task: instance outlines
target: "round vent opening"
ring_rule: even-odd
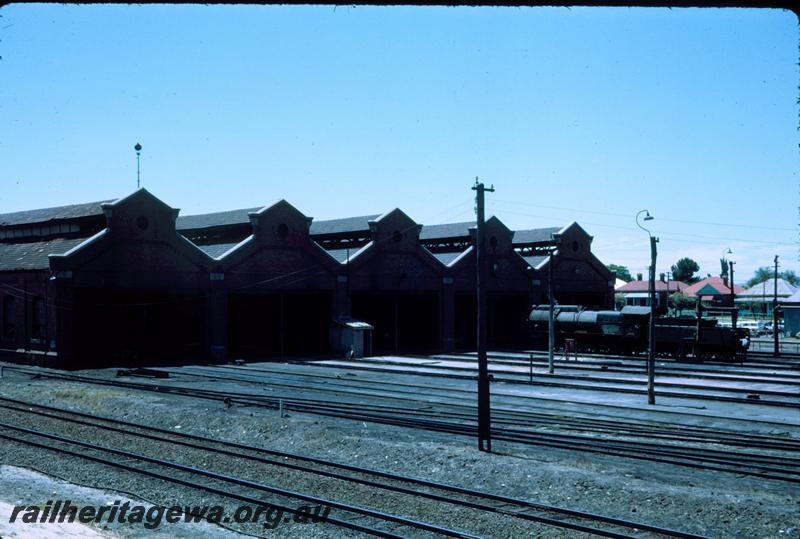
[[[147,217],[143,216],[139,216],[136,220],[136,224],[138,228],[142,230],[146,230],[147,229],[149,225],[149,221]]]
[[[399,243],[400,242],[402,238],[402,234],[397,230],[393,232],[392,237],[394,241]]]

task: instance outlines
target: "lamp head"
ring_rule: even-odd
[[[139,143],[137,143],[134,148],[136,150],[134,151],[140,152],[142,148],[141,144]]]
[[[654,219],[654,217],[649,214],[649,210],[647,213],[646,211],[646,215],[643,219],[643,221],[650,221]]]

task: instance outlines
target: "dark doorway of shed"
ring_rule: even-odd
[[[315,293],[232,293],[229,298],[228,313],[228,332],[230,353],[235,357],[250,359],[316,355],[330,351],[329,336],[331,320],[331,295]]]
[[[487,347],[498,349],[518,349],[528,346],[528,329],[526,324],[527,316],[530,310],[529,296],[525,294],[489,294],[487,298]],[[476,294],[472,294],[456,294],[455,299],[455,346],[457,350],[477,350],[477,311]]]
[[[527,318],[531,307],[528,294],[498,294],[488,296],[488,307],[487,318],[489,346],[501,349],[516,349],[528,346],[528,337]]]
[[[78,364],[87,367],[103,367],[123,365],[151,365],[200,360],[204,358],[204,303],[202,294],[170,290],[115,289],[109,290],[84,289],[75,291],[75,347]]]
[[[477,346],[477,335],[476,331],[477,325],[477,309],[476,294],[457,294],[455,297],[455,349],[461,351],[476,350]]]
[[[439,343],[439,312],[438,293],[402,294],[352,293],[352,317],[369,323],[374,326],[373,337],[373,353],[407,353],[436,351]]]

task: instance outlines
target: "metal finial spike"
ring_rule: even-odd
[[[142,145],[141,144],[137,142],[134,148],[136,152],[137,160],[137,189],[141,188],[140,187],[140,153],[142,149]]]

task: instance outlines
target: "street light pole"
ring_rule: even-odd
[[[655,404],[654,378],[655,376],[655,272],[657,253],[656,244],[659,238],[653,237],[649,230],[639,223],[639,218],[643,212],[646,214],[643,221],[649,221],[653,219],[648,210],[641,210],[636,215],[636,222],[637,226],[648,233],[650,242],[651,262],[649,270],[649,290],[650,312],[648,338],[647,385],[648,404],[652,405]]]

